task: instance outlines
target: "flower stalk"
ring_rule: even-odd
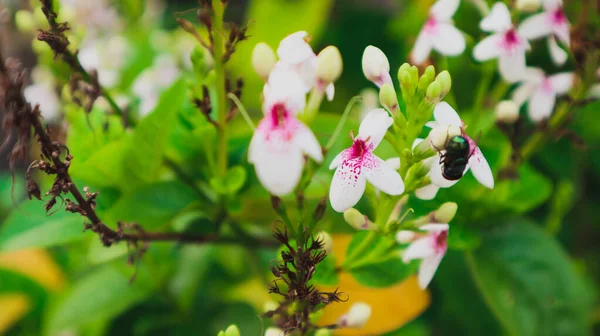
[[[218,131],[217,163],[219,176],[226,176],[228,165],[228,156],[227,111],[224,62],[223,58],[224,54],[223,27],[223,17],[225,6],[221,0],[212,0],[212,6],[214,15],[213,26],[213,47],[214,61],[216,100],[217,120],[219,126]]]

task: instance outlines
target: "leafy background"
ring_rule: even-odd
[[[346,245],[358,244],[363,236],[345,236],[353,230],[329,208],[322,227],[335,234],[335,259],[322,264],[315,282],[323,286],[340,286],[354,300],[371,302],[374,314],[365,333],[395,335],[582,335],[600,333],[600,308],[597,297],[600,274],[600,210],[597,189],[600,185],[600,132],[597,115],[599,102],[576,109],[572,128],[585,139],[588,150],[575,149],[567,139],[552,141],[519,170],[520,180],[499,182],[493,192],[483,190],[469,174],[453,188],[441,191],[434,202],[411,200],[409,204],[418,213],[427,213],[446,201],[458,202],[459,212],[451,224],[450,249],[427,293],[418,290],[414,280],[394,263],[372,264],[348,274],[335,275],[335,262],[342,262]],[[268,322],[259,318],[264,304],[270,299],[264,284],[269,280],[268,265],[277,255],[274,249],[206,245],[200,246],[154,243],[141,261],[132,267],[125,262],[130,250],[123,244],[104,249],[92,233],[81,233],[81,218],[61,211],[46,217],[41,203],[24,199],[23,169],[16,170],[14,180],[6,169],[0,176],[0,333],[11,335],[53,335],[66,331],[81,335],[213,335],[235,322],[244,335],[259,335]],[[87,121],[81,110],[65,108],[65,116],[70,124],[67,143],[77,159],[70,172],[78,183],[99,191],[98,212],[107,224],[120,220],[143,222],[145,228],[208,233],[214,230],[206,203],[191,189],[175,179],[164,164],[165,157],[179,164],[200,182],[206,174],[203,155],[215,134],[205,120],[199,116],[185,95],[191,73],[187,73],[162,94],[158,107],[131,132],[124,131],[117,120],[106,119],[101,110],[94,110]],[[279,40],[295,30],[307,30],[317,51],[330,44],[339,47],[344,60],[344,73],[336,85],[336,100],[326,104],[312,128],[322,144],[326,142],[348,100],[370,85],[362,75],[360,60],[366,45],[378,45],[390,59],[392,74],[405,61],[432,1],[231,0],[225,19],[250,23],[250,40],[240,44],[230,66],[230,74],[245,78],[243,102],[255,119],[260,115],[261,80],[253,72],[249,57],[255,44],[262,40],[275,49]],[[469,55],[474,42],[483,36],[477,26],[480,16],[470,1],[463,1],[454,22],[471,37],[464,56],[439,60],[452,73],[454,104],[465,120],[478,119],[476,127],[484,133],[480,146],[494,168],[509,155],[509,142],[493,125],[493,107],[486,104],[474,111],[474,95],[491,64],[479,65]],[[259,186],[244,156],[251,133],[241,121],[232,132],[230,160],[239,167],[218,190],[222,193],[240,194],[240,200],[227,205],[237,226],[268,233],[275,218],[266,192]],[[120,90],[126,92],[137,75],[150,64],[157,51],[150,46],[158,28],[181,39],[173,14],[194,7],[194,1],[169,1],[161,20],[145,26],[137,25],[145,0],[119,0],[118,11],[127,20],[124,34],[136,52],[124,69]],[[30,44],[31,35],[11,33],[10,48],[34,65]],[[322,168],[309,188],[308,201],[314,204],[326,193],[324,182],[332,175]],[[527,62],[558,72],[546,55],[545,44],[536,42]],[[576,21],[584,1],[568,1],[566,10],[571,22]],[[328,312],[322,321],[334,322],[346,307]],[[108,132],[90,134],[88,122],[97,130],[109,122]],[[357,112],[341,134],[359,125]],[[358,206],[365,214],[374,211],[365,201]],[[592,14],[592,23],[599,29],[600,18]],[[347,143],[341,141],[330,151],[334,153]],[[172,45],[163,46],[167,52],[177,52]],[[10,9],[24,4],[5,2]],[[571,59],[565,68],[575,68]]]

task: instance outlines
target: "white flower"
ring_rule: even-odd
[[[413,241],[407,249],[402,253],[403,261],[407,263],[415,259],[422,259],[421,263],[419,267],[418,280],[420,288],[424,289],[428,286],[432,279],[447,250],[447,240],[449,229],[449,224],[427,224],[420,227],[420,230],[428,232],[426,235]]]
[[[169,55],[162,55],[157,57],[151,67],[143,71],[136,79],[132,88],[134,94],[141,99],[141,105],[139,109],[141,115],[144,116],[151,112],[157,104],[160,93],[171,85],[180,75],[180,71],[173,57]]]
[[[429,17],[419,34],[416,40],[415,45],[411,53],[411,57],[413,62],[418,65],[423,63],[429,56],[432,48],[444,55],[453,56],[459,55],[464,51],[466,44],[463,34],[452,24],[451,19],[459,6],[460,0],[439,0],[430,8]]]
[[[462,137],[467,140],[469,148],[469,154],[468,163],[463,174],[470,168],[476,179],[484,186],[491,189],[494,187],[494,178],[490,167],[476,143],[464,132],[464,126],[459,116],[453,108],[447,102],[439,102],[434,109],[434,115],[435,121],[427,123],[427,126],[434,128],[440,126],[457,126],[461,127],[462,133]],[[435,157],[431,162],[431,167],[430,174],[431,182],[439,187],[446,188],[453,186],[459,180],[449,180],[444,176],[443,171],[442,163],[445,150],[440,150],[439,157]]]
[[[25,88],[23,93],[27,101],[34,107],[39,104],[40,111],[43,118],[47,121],[52,122],[59,118],[61,108],[59,99],[52,85],[48,83],[40,83],[36,84],[30,85]]]
[[[362,66],[363,72],[366,78],[371,81],[379,87],[386,83],[393,86],[392,80],[390,74],[389,75],[390,67],[389,62],[386,56],[379,48],[370,45],[365,48],[362,59]]]
[[[249,162],[254,164],[258,179],[265,188],[273,195],[281,196],[290,193],[297,184],[301,176],[303,164],[303,155],[306,154],[319,163],[323,159],[320,145],[311,130],[296,118],[297,113],[305,107],[305,94],[303,81],[296,73],[288,70],[273,70],[269,76],[269,80],[264,89],[263,111],[265,116],[260,122],[251,140],[248,155]]]
[[[373,150],[377,147],[382,140],[388,128],[393,124],[393,120],[384,109],[375,109],[369,113],[361,123],[358,136],[354,138],[352,146],[338,154],[330,164],[329,169],[337,168],[330,187],[329,199],[333,209],[338,212],[342,212],[354,206],[360,199],[365,190],[367,180],[382,192],[392,195],[400,195],[404,190],[404,184],[399,173],[380,158],[373,154]]]
[[[538,68],[528,68],[525,74],[524,81],[513,93],[513,101],[520,106],[528,101],[528,113],[531,120],[538,122],[549,117],[553,111],[557,96],[563,95],[569,91],[573,85],[574,75],[572,72],[564,72],[549,76],[546,76],[542,70]]]
[[[293,71],[303,80],[305,92],[309,92],[314,87],[320,90],[325,90],[328,100],[333,100],[335,90],[333,83],[326,84],[318,81],[317,74],[318,60],[316,55],[307,41],[309,38],[307,31],[299,31],[285,37],[280,43],[277,52],[279,59],[275,66],[275,69],[282,70],[289,70]]]
[[[510,124],[514,123],[518,119],[519,115],[519,106],[514,101],[510,100],[503,100],[498,103],[496,107],[496,120],[503,123]]]
[[[78,54],[78,58],[82,66],[87,70],[97,70],[100,84],[107,89],[116,86],[120,78],[120,71],[124,64],[130,52],[130,48],[126,39],[120,36],[116,36],[109,39],[101,39],[89,40],[84,43]]]
[[[565,63],[567,59],[567,53],[559,47],[555,39],[557,38],[568,47],[570,46],[570,40],[569,23],[562,6],[562,0],[543,0],[544,12],[531,16],[523,21],[519,28],[519,33],[527,39],[535,39],[548,36],[549,49],[553,60],[556,64],[561,65]]]
[[[493,32],[493,34],[485,38],[476,45],[473,52],[474,58],[479,61],[485,61],[498,58],[500,75],[508,82],[515,82],[521,79],[521,77],[526,67],[525,53],[529,48],[529,44],[525,38],[515,29],[511,21],[509,10],[504,3],[498,2],[492,8],[489,15],[484,18],[480,23],[480,28],[487,32]]]
[[[101,33],[118,30],[122,27],[116,7],[110,3],[112,1],[102,0],[85,1],[77,0],[60,0],[61,15],[65,16],[65,20],[78,26],[86,27],[86,35],[95,37]]]
[[[372,313],[371,308],[368,304],[362,302],[358,302],[353,304],[347,314],[341,316],[338,322],[338,325],[343,328],[345,327],[352,328],[362,328],[368,321]]]
[[[270,327],[266,329],[264,336],[285,336],[285,335],[284,331],[278,328],[274,327]]]

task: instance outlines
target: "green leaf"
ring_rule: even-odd
[[[158,175],[170,134],[175,124],[178,111],[181,107],[186,97],[187,92],[185,81],[181,79],[176,82],[166,91],[162,95],[155,109],[138,124],[131,138],[127,149],[124,154],[124,176],[127,181],[126,186],[132,188],[154,181]]]
[[[368,246],[366,250],[362,250],[358,257],[345,268],[359,283],[365,286],[379,288],[388,287],[401,281],[414,273],[416,263],[404,264],[397,252],[392,249],[396,244],[394,238],[366,231],[362,231],[355,234],[347,249],[347,261],[353,255],[360,246],[365,244],[369,234],[376,234],[373,240],[368,241]]]
[[[169,291],[175,298],[179,306],[188,312],[193,306],[197,291],[204,282],[204,277],[208,274],[213,258],[214,247],[209,245],[201,246],[186,246],[181,249],[177,269],[171,279],[169,286]]]
[[[235,166],[227,171],[226,176],[222,177],[215,177],[210,180],[210,184],[213,189],[218,193],[224,195],[231,195],[236,193],[243,186],[245,182],[247,177],[247,173],[245,169],[241,166]]]
[[[14,186],[13,183],[13,179],[11,174],[7,172],[3,173],[0,173],[0,209],[9,209],[13,208],[13,196],[15,201],[20,201],[25,195],[26,190],[24,176],[20,174],[15,174],[14,179]]]
[[[503,226],[499,226],[484,236],[482,247],[468,257],[476,281],[488,305],[509,334],[516,335],[583,335],[590,334],[588,322],[592,300],[583,282],[575,272],[567,256],[560,246],[547,234],[528,220],[516,219]]]
[[[110,266],[106,266],[87,275],[74,284],[72,288],[64,294],[55,304],[49,315],[46,326],[47,334],[56,334],[63,330],[81,327],[88,324],[103,320],[110,319],[126,310],[149,295],[152,289],[147,280],[139,275],[134,282],[130,283],[130,276],[122,273]]]
[[[0,268],[0,297],[4,294],[10,294],[19,293],[26,294],[32,301],[33,305],[37,308],[41,308],[47,298],[48,294],[46,290],[39,284],[30,278],[22,274],[6,269]]]
[[[92,185],[96,187],[115,186],[120,186],[127,183],[123,176],[123,159],[126,149],[126,142],[122,141],[114,141],[104,146],[96,151],[85,162],[81,163],[75,161],[72,165],[69,171],[74,179],[80,179],[86,184]]]
[[[334,255],[330,255],[328,254],[322,262],[317,265],[312,281],[318,285],[331,286],[335,286],[339,284],[339,278],[338,273],[336,270],[336,259]]]
[[[16,207],[0,227],[0,251],[7,251],[33,247],[47,247],[62,244],[84,238],[83,227],[83,218],[79,215],[59,210],[55,213],[51,215],[47,215],[43,208],[43,203],[34,200],[23,203]]]
[[[192,188],[177,181],[163,181],[140,187],[122,196],[108,212],[106,221],[109,223],[119,220],[130,222],[135,222],[141,225],[146,229],[152,229],[167,224],[184,209],[197,199],[198,197]]]

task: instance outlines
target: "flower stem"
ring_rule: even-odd
[[[228,92],[227,97],[232,100],[239,110],[241,115],[242,115],[249,127],[254,131],[256,128],[249,115],[242,103],[233,93],[229,93]]]
[[[354,96],[348,103],[331,137],[327,143],[325,147],[325,151],[330,150],[335,143],[347,119],[350,112],[356,103],[357,103],[363,99],[359,96]]]
[[[366,236],[352,252],[347,258],[343,264],[341,268],[346,268],[354,262],[357,257],[363,255],[366,250],[370,247],[377,237],[377,233],[374,231],[369,231]]]
[[[225,93],[225,75],[223,59],[224,50],[223,35],[223,20],[224,6],[221,0],[212,0],[212,4],[214,12],[214,22],[213,37],[214,41],[213,45],[214,63],[216,94],[216,100],[217,118],[219,126],[218,133],[219,131],[217,154],[218,168],[218,172],[220,176],[226,175],[228,163],[227,128],[226,91]]]
[[[299,117],[307,124],[309,124],[314,120],[317,113],[324,97],[324,88],[322,88],[318,85],[311,91],[308,102],[303,114]]]

